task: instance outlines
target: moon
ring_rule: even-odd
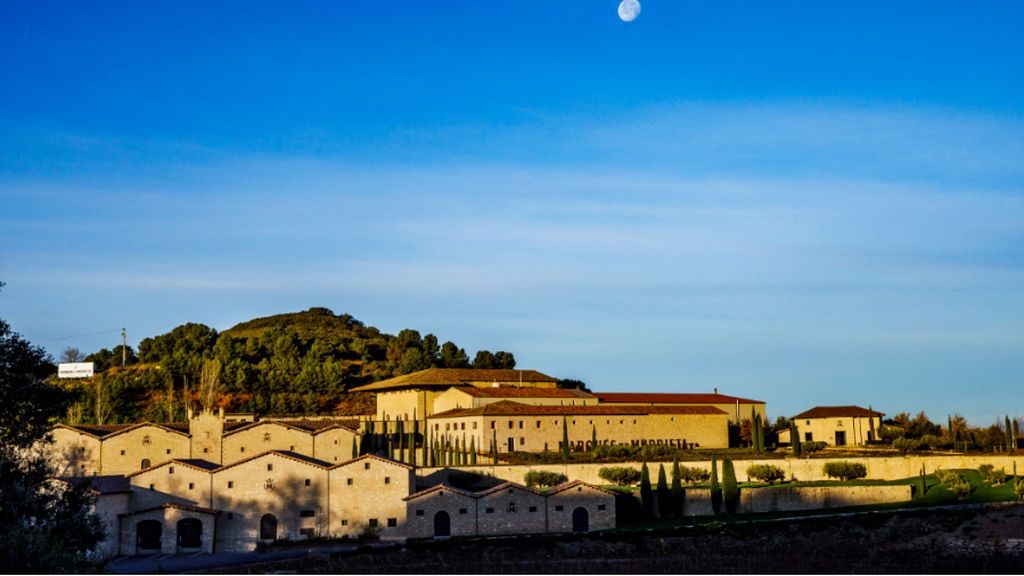
[[[622,0],[618,7],[618,15],[621,20],[625,22],[631,22],[637,18],[641,11],[641,6],[638,0]]]

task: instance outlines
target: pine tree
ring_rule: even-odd
[[[641,481],[640,490],[641,500],[645,518],[652,518],[654,514],[654,506],[652,490],[649,474],[649,470],[646,461],[644,461],[641,470]]]
[[[676,517],[681,517],[682,513],[684,493],[681,483],[681,473],[678,455],[674,459],[672,469],[671,500],[671,505],[672,515]]]
[[[711,466],[710,485],[710,496],[713,514],[717,515],[721,513],[723,494],[719,482],[717,468],[717,460],[712,456]]]
[[[738,508],[740,496],[740,492],[733,464],[729,458],[723,458],[723,499],[725,507],[727,513],[731,515],[735,514]]]
[[[659,467],[657,487],[657,499],[658,513],[659,517],[664,518],[669,517],[672,513],[671,499],[667,481],[665,469],[663,463],[659,463]]]
[[[566,419],[567,418],[563,417],[562,444],[562,453],[564,461],[569,461],[570,457],[570,453],[568,437],[567,424]]]

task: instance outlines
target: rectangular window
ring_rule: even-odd
[[[490,507],[489,507],[485,509],[486,514],[487,513],[490,514],[494,512],[494,509]]]
[[[232,488],[233,488],[233,481],[228,481],[227,486],[229,489]]]
[[[597,507],[597,509],[601,511],[606,510],[606,505],[604,504],[599,504]]]
[[[525,445],[525,437],[520,437],[519,440],[520,447],[521,446]]]
[[[459,514],[463,515],[468,513],[468,510],[465,508],[460,508],[459,510]]]
[[[347,478],[346,483],[348,485],[353,485],[354,481],[354,479],[352,478]]]
[[[450,423],[446,423],[445,428],[446,431],[450,431]]]
[[[190,482],[188,485],[188,489],[190,490],[194,489],[194,483]]]
[[[537,507],[535,506],[530,506],[528,509],[529,512],[537,512]]]
[[[304,485],[307,486],[311,486],[311,479],[305,479],[304,481]]]
[[[555,511],[563,511],[563,506],[559,505],[557,506],[555,506]]]
[[[209,448],[204,448],[203,451],[204,454],[209,453]]]
[[[519,427],[521,430],[524,426],[524,421],[519,421]]]
[[[495,425],[496,423],[495,421],[491,421],[490,423],[490,427],[491,429],[495,429]]]
[[[371,463],[368,462],[364,463],[364,468],[365,470],[369,470],[370,468],[370,464]]]
[[[379,522],[378,519],[374,518],[370,518],[368,523],[370,527],[375,528],[379,526]]]
[[[315,517],[315,511],[313,510],[301,510],[300,513],[300,517],[304,518],[308,518]]]
[[[149,487],[150,490],[153,491],[155,490],[155,486],[154,484],[150,484]]]
[[[386,484],[390,484],[390,477],[385,477],[384,479],[384,483]]]
[[[478,423],[474,421],[472,424],[472,429],[475,430],[478,428]]]
[[[273,469],[273,465],[272,463],[268,463],[267,466],[267,471],[272,471]]]
[[[120,450],[120,455],[123,456],[127,453],[126,452],[125,450]],[[84,448],[82,450],[84,453]]]
[[[174,468],[173,466],[169,466],[168,468],[168,472],[169,474],[173,474],[174,472]]]
[[[240,453],[244,453],[245,451],[245,447],[243,446],[241,447],[240,448]]]
[[[424,516],[424,510],[420,509],[418,509],[415,511],[415,515],[418,516]]]
[[[388,518],[387,521],[387,526],[390,527],[396,527],[397,525],[397,518]]]
[[[348,523],[347,519],[342,519],[341,521],[341,525],[343,526],[347,526],[348,524]]]
[[[539,420],[537,421],[536,422],[536,426],[538,429],[541,428],[541,421]]]
[[[166,452],[167,455],[170,455],[171,453],[171,449],[167,449]]]
[[[461,431],[462,430],[465,430],[465,422],[462,422],[460,426]]]
[[[508,421],[508,425],[509,429],[513,429],[514,427],[514,421],[510,421],[512,420]]]
[[[228,512],[227,515],[227,519],[231,520],[234,519],[234,515],[233,512]]]
[[[806,442],[810,442],[813,441],[813,434],[810,432],[806,432],[805,435],[805,440]]]
[[[293,451],[295,450],[295,446],[293,445],[292,445],[289,447],[289,451]]]

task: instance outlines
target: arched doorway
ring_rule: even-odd
[[[573,510],[572,517],[573,532],[589,532],[589,514],[586,508],[582,507],[578,507]]]
[[[189,548],[193,549],[202,547],[202,534],[203,528],[201,520],[194,518],[181,519],[177,524],[177,540],[179,548]]]
[[[265,514],[260,521],[260,540],[277,540],[277,532],[278,522],[276,518],[273,514]]]
[[[144,551],[159,551],[161,548],[162,524],[156,520],[145,520],[140,522],[136,526],[136,552],[141,553]]]
[[[434,537],[449,537],[451,534],[451,522],[450,515],[444,511],[438,511],[434,517]]]
[[[150,459],[142,459],[140,466],[141,466],[141,469],[146,469],[150,467],[151,463]]]

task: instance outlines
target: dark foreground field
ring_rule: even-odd
[[[968,509],[890,513],[743,524],[714,525],[670,532],[609,533],[573,538],[534,538],[424,542],[387,550],[341,554],[245,567],[232,572],[369,573],[734,573],[1024,573],[1024,506],[1005,505]]]

